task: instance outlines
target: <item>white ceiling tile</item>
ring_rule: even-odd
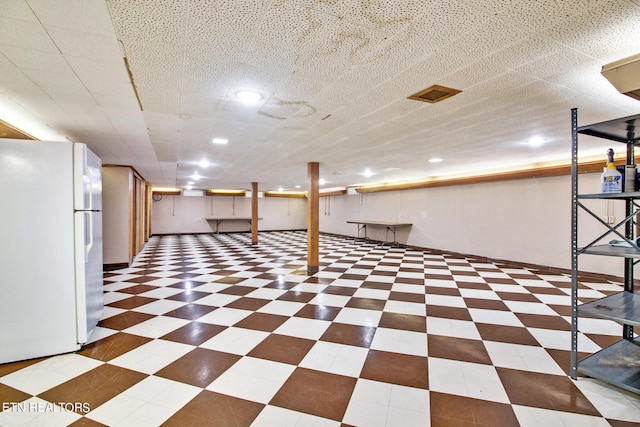
[[[0,51],[0,75],[2,75],[2,83],[0,86],[0,90],[6,94],[14,94],[17,100],[22,96],[27,96],[31,89],[36,87],[32,80],[28,76],[3,54]]]
[[[44,28],[37,22],[26,21],[8,18],[0,16],[0,45],[4,45],[13,46],[47,52],[57,52],[57,48]]]
[[[145,129],[142,113],[137,110],[128,110],[120,108],[105,108],[101,106],[101,110],[107,119],[116,130],[122,129],[130,131],[118,133],[121,136],[135,137],[129,145],[139,147],[149,147],[149,142],[147,132],[136,132],[136,130]]]
[[[287,74],[293,70],[297,64],[302,64],[317,41],[315,35],[323,32],[326,27],[337,21],[336,17],[324,15],[291,2],[277,2],[271,7],[264,11],[264,16],[259,21],[254,33],[246,41],[246,48],[241,54],[242,61],[262,69],[278,71],[282,74]]]
[[[95,100],[78,79],[66,78],[68,73],[51,73],[44,70],[25,70],[25,74],[52,99],[58,102],[70,102],[83,103],[95,105]]]
[[[130,82],[124,62],[118,60],[110,61],[97,61],[81,57],[67,56],[65,57],[75,73],[89,91],[102,91],[117,90]]]
[[[19,20],[26,21],[38,22],[37,18],[31,10],[29,6],[25,0],[3,0],[0,6],[0,16],[11,18]]]
[[[180,114],[180,97],[176,95],[180,92],[179,91],[151,86],[136,85],[141,99],[143,110],[153,112],[172,114],[176,115]]]
[[[181,114],[187,117],[203,117],[214,118],[220,107],[222,101],[215,97],[201,95],[189,92],[183,93],[181,107]]]
[[[135,81],[142,86],[158,86],[162,88],[170,88],[174,89],[180,87],[180,73],[182,72],[184,64],[184,58],[179,48],[172,46],[148,46],[137,41],[123,40],[122,43],[127,58]]]
[[[138,112],[140,108],[131,84],[128,82],[117,84],[112,84],[102,90],[95,90],[91,91],[91,95],[99,105],[105,108],[120,108],[124,111],[134,110]]]
[[[145,110],[143,113],[144,120],[152,138],[160,138],[166,141],[172,141],[177,142],[180,119],[178,114],[173,114],[149,110]]]
[[[54,74],[66,74],[72,71],[68,63],[58,53],[38,51],[39,50],[21,48],[16,46],[0,45],[0,51],[17,67],[21,69],[29,69],[34,70],[49,71]]]
[[[545,34],[548,28],[559,22],[568,22],[572,21],[574,16],[584,13],[591,13],[591,8],[596,10],[602,6],[602,0],[579,0],[565,1],[543,0],[522,0],[513,2],[503,7],[499,8],[495,18],[502,22],[507,22],[512,26],[519,28],[521,32],[528,34]]]
[[[40,22],[46,26],[53,26],[80,31],[80,32],[93,33],[109,36],[113,36],[113,29],[106,2],[102,0],[66,0],[62,3],[58,1],[44,0],[26,0],[31,8],[37,15]]]
[[[382,1],[374,2],[352,2],[341,17],[360,26],[367,27],[390,36],[399,32],[405,32],[407,27],[411,26],[417,21],[424,18],[428,11],[432,9],[434,3],[417,0],[408,0],[401,2],[386,2]]]
[[[564,45],[600,60],[603,64],[627,57],[639,53],[638,40],[640,40],[640,27],[638,23],[640,19],[640,6],[630,1],[620,0],[605,1],[598,7],[591,10],[583,11],[572,19],[557,25],[549,29],[548,35]],[[589,36],[585,37],[581,31],[577,31],[578,28],[589,30]]]
[[[47,31],[61,53],[66,56],[71,56],[94,60],[98,62],[116,62],[122,60],[123,54],[121,47],[113,38],[99,34],[87,32],[74,31],[57,27],[48,27]]]

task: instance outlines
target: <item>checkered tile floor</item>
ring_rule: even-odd
[[[321,272],[307,277],[305,232],[261,232],[259,245],[251,246],[249,234],[154,236],[129,268],[105,274],[105,312],[91,343],[76,353],[0,366],[0,425],[217,426],[535,426],[628,426],[640,423],[640,397],[583,377],[573,382],[568,375],[570,339],[570,278],[562,274],[427,251],[367,245],[337,236],[321,235]],[[581,319],[580,351],[588,354],[618,339],[622,327],[606,320]],[[585,278],[581,283],[582,302],[620,290],[619,284]]]

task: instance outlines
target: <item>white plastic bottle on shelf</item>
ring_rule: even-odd
[[[613,149],[607,149],[608,160],[605,169],[601,176],[602,193],[618,193],[622,192],[622,174],[617,171],[613,160],[614,154]]]

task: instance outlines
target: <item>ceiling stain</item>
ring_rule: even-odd
[[[257,113],[274,119],[283,120],[294,117],[307,117],[316,113],[317,108],[305,101],[286,101],[275,98],[271,98]]]
[[[378,0],[360,0],[360,10],[363,17],[373,24],[374,24],[377,29],[383,29],[389,26],[414,22],[414,18],[408,9],[405,16],[398,16],[400,11],[395,9],[386,13],[387,18],[377,16],[376,11],[379,11],[381,5],[387,6],[394,3],[385,2],[381,2]]]
[[[295,63],[301,65],[317,60],[323,61],[328,57],[343,54],[348,63],[357,64],[386,55],[393,47],[407,39],[412,34],[416,19],[412,13],[412,8],[378,0],[361,0],[358,5],[343,11],[335,11],[329,12],[322,9],[332,9],[340,4],[336,0],[317,0],[305,7],[304,14],[308,27],[297,40]],[[280,0],[273,5],[274,8],[282,7],[289,2]]]
[[[320,52],[321,55],[326,55],[337,54],[343,49],[347,51],[347,57],[349,62],[353,64],[361,62],[368,57],[365,51],[373,45],[370,38],[361,32],[339,32],[331,41],[331,43],[327,50]]]

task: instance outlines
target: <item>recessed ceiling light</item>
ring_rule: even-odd
[[[296,185],[295,188],[298,189],[302,187],[300,185]]]
[[[263,98],[261,94],[257,92],[248,90],[243,90],[236,92],[236,94],[235,94],[237,98],[244,102],[251,103],[259,101]]]
[[[199,163],[200,167],[205,168],[209,167],[210,165],[209,161],[208,160],[203,158]]]
[[[217,138],[213,138],[212,143],[216,144],[220,144],[223,145],[228,143],[228,139],[221,138],[215,137]]]
[[[374,175],[374,173],[368,168],[361,174],[366,177],[370,177]]]
[[[318,182],[321,186],[322,185],[326,184],[326,180],[322,178],[321,179],[320,178]]]
[[[188,185],[185,187],[187,190],[191,190],[193,188],[192,185]]]
[[[443,159],[439,158],[432,158],[428,160],[431,163],[438,163],[443,161]]]
[[[187,185],[188,184],[189,185],[193,185],[194,183],[194,181],[188,181]]]
[[[197,170],[195,173],[194,171],[194,174],[189,177],[195,181],[199,180],[202,177],[198,174]]]

